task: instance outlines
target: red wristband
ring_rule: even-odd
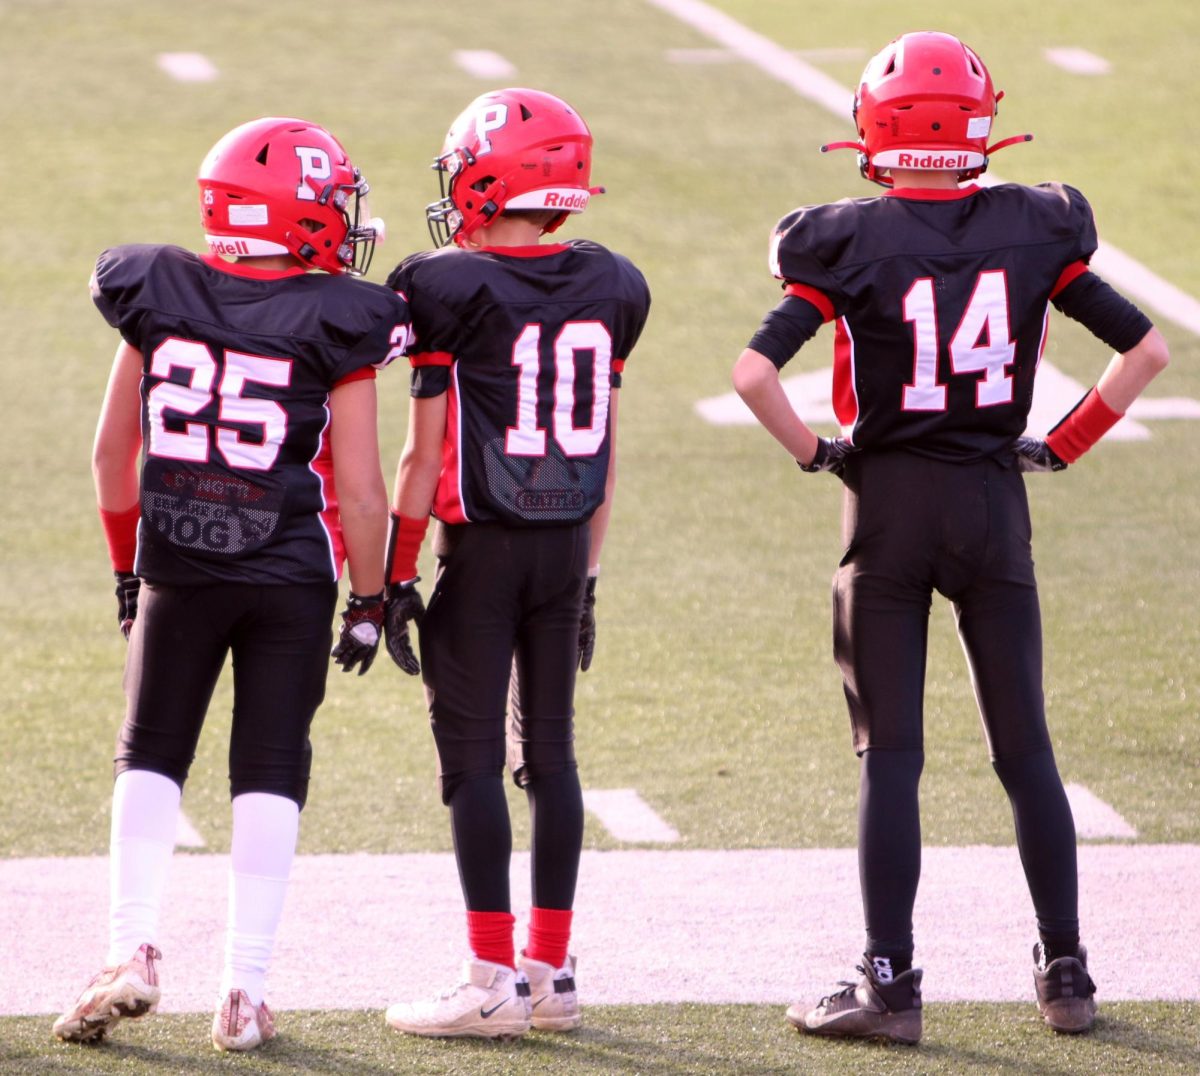
[[[1103,400],[1094,386],[1078,405],[1057,424],[1046,437],[1046,445],[1067,464],[1074,463],[1124,416],[1112,410]]]
[[[108,511],[102,507],[98,509],[104,531],[113,570],[117,572],[132,572],[137,544],[137,530],[140,517],[140,505],[136,504],[129,509],[119,512]]]
[[[389,583],[397,583],[408,582],[417,576],[417,560],[421,546],[429,524],[429,517],[418,519],[403,516],[393,511],[391,515],[387,562]]]

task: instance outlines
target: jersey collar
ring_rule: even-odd
[[[533,258],[547,256],[559,253],[567,249],[567,245],[562,243],[540,244],[512,247],[490,246],[480,248],[480,252],[512,257]]]
[[[945,189],[904,188],[887,190],[882,196],[917,201],[948,201],[964,199],[977,193],[981,188],[976,184],[972,184],[955,190]]]
[[[265,280],[273,280],[305,274],[307,270],[302,266],[281,270],[265,269],[240,263],[227,262],[215,254],[200,254],[200,259],[209,267],[233,275],[252,279]]]

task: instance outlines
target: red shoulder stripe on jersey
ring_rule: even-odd
[[[833,305],[825,294],[814,288],[801,283],[789,282],[784,289],[786,294],[792,296],[800,298],[808,302],[818,310],[822,316],[824,322],[832,321],[835,316]]]
[[[99,512],[107,543],[112,567],[115,572],[133,572],[137,541],[137,530],[140,517],[140,503],[135,503],[131,508],[118,512],[109,511],[99,506]]]
[[[1065,268],[1054,285],[1049,297],[1053,299],[1069,285],[1089,270],[1088,265],[1082,261],[1075,261]]]
[[[412,367],[437,366],[450,367],[453,362],[453,355],[448,352],[426,352],[409,355],[409,359]]]
[[[350,383],[361,380],[376,379],[376,370],[372,367],[362,367],[346,375],[333,384],[333,389]]]

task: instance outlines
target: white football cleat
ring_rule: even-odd
[[[244,990],[233,988],[223,999],[214,1016],[211,1035],[214,1048],[224,1051],[250,1051],[276,1035],[273,1014],[264,1000],[260,1006],[255,1007]]]
[[[149,943],[142,945],[129,960],[119,965],[105,968],[95,975],[80,995],[71,1011],[60,1016],[53,1025],[53,1034],[66,1042],[98,1042],[123,1018],[138,1018],[156,1010],[161,994],[156,963],[163,954]]]
[[[574,977],[577,957],[569,956],[564,966],[556,969],[550,964],[530,959],[522,953],[517,966],[528,977],[530,988],[531,1022],[534,1029],[554,1031],[569,1031],[581,1026],[581,1016]]]
[[[430,1000],[394,1004],[386,1010],[386,1022],[401,1032],[428,1037],[479,1037],[505,1040],[518,1038],[531,1028],[529,984],[524,974],[506,966],[472,958],[464,962],[461,983]]]

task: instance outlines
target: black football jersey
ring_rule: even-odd
[[[408,300],[415,340],[407,350],[414,367],[413,394],[419,396],[449,393],[443,467],[434,503],[434,516],[448,523],[498,521],[513,525],[563,524],[587,520],[602,502],[610,458],[609,399],[648,316],[650,297],[644,277],[627,259],[588,240],[561,244],[473,251],[450,247],[409,256],[387,281]]]
[[[256,270],[169,246],[135,245],[109,249],[99,257],[92,283],[93,298],[102,314],[143,357],[141,511],[135,572],[147,580],[182,586],[223,581],[254,583],[303,583],[337,580],[344,557],[329,441],[329,394],[338,381],[365,375],[403,351],[409,315],[404,301],[388,288],[341,276]]]
[[[886,195],[799,209],[783,218],[772,237],[771,270],[787,284],[787,290],[815,304],[829,321],[836,318],[833,407],[843,430],[860,449],[897,447],[950,461],[984,458],[1006,447],[1024,430],[1032,399],[1034,376],[1045,346],[1051,297],[1085,268],[1098,243],[1091,209],[1080,192],[1062,184],[1005,185],[949,191],[890,192]]]

